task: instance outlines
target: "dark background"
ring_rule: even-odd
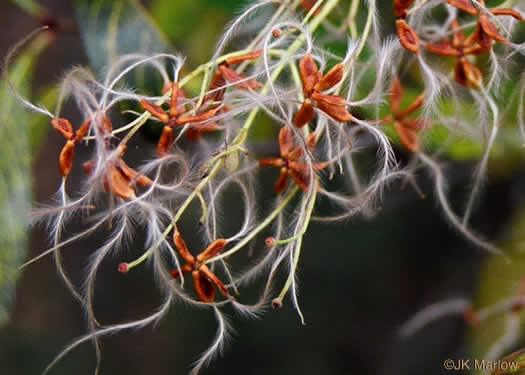
[[[203,374],[437,374],[446,373],[441,363],[448,358],[468,358],[465,334],[467,329],[461,318],[450,318],[435,322],[413,337],[402,341],[398,335],[399,326],[415,312],[431,303],[449,297],[475,295],[486,254],[465,242],[445,221],[433,196],[431,181],[423,174],[419,180],[428,198],[422,199],[410,189],[393,189],[385,195],[381,211],[371,221],[358,218],[344,223],[331,225],[313,224],[306,236],[300,266],[300,302],[307,324],[303,327],[288,298],[280,311],[267,311],[260,320],[246,320],[230,312],[229,316],[236,331],[225,352]],[[86,332],[84,313],[57,276],[52,260],[48,257],[27,268],[20,279],[10,323],[0,328],[0,374],[39,374],[61,349],[75,338]],[[157,327],[122,333],[103,339],[102,374],[186,374],[192,363],[214,337],[216,328],[212,313],[176,304]],[[119,259],[105,260],[98,277],[95,304],[101,321],[108,323],[121,322],[142,316],[154,310],[159,301],[149,269],[141,266],[125,277],[115,272]],[[519,168],[510,175],[489,178],[473,221],[474,228],[495,242],[504,236],[513,214],[520,205],[525,180]],[[58,34],[57,39],[41,58],[34,81],[35,92],[60,78],[64,71],[75,64],[88,64],[79,33]],[[33,164],[34,198],[36,202],[50,201],[59,184],[56,160],[64,139],[50,131],[40,150],[36,150]],[[4,25],[0,40],[2,53],[38,25],[38,21],[4,1],[0,6],[0,24]],[[53,370],[52,374],[92,374],[95,362],[94,351],[89,343],[73,352]],[[64,250],[68,272],[79,282],[88,256],[104,238],[102,233],[99,238],[76,244]],[[468,188],[473,164],[449,162],[447,170],[454,207],[460,207]],[[45,228],[32,229],[29,256],[36,256],[49,245]],[[232,16],[230,5],[211,7],[204,1],[193,12],[215,13],[217,22],[221,24]],[[70,1],[41,1],[59,17],[74,19]],[[180,51],[190,53],[195,47],[175,37],[173,41],[181,46]],[[270,190],[274,175],[268,171],[267,186],[262,189]],[[149,140],[141,139],[145,147]]]

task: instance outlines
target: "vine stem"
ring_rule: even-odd
[[[256,227],[241,241],[235,246],[229,250],[217,256],[204,261],[204,264],[208,264],[227,257],[235,253],[243,247],[249,242],[261,231],[265,228],[276,218],[279,213],[281,213],[291,200],[298,192],[299,188],[296,186],[270,214],[266,218],[263,222]]]
[[[302,245],[302,241],[308,227],[311,221],[311,219],[316,200],[318,188],[318,183],[319,182],[315,181],[312,188],[313,189],[312,196],[308,203],[304,219],[304,223],[301,229],[298,234],[291,238],[290,241],[296,240],[294,248],[293,261],[291,269],[287,279],[283,288],[277,298],[274,299],[272,303],[275,305],[282,306],[282,301],[288,292],[294,278],[300,256]]]
[[[346,21],[346,25],[345,24],[341,25],[343,26],[343,29],[340,31],[344,31],[344,27],[348,26],[350,33],[350,34],[353,39],[357,39],[358,37],[358,32],[355,20],[359,9],[360,4],[360,0],[352,0]]]
[[[362,37],[360,39],[360,43],[357,50],[354,60],[355,62],[358,59],[364,49],[366,42],[367,41],[370,34],[373,21],[373,11],[369,8],[366,23],[364,28]]]
[[[158,247],[163,240],[173,229],[187,208],[195,198],[215,176],[221,168],[224,162],[223,158],[217,160],[207,175],[184,201],[177,211],[171,222],[166,228],[162,235],[161,239],[151,247],[140,257],[134,261],[128,264],[128,270],[145,261]],[[227,58],[243,54],[250,51],[243,50],[237,52],[225,55],[215,61],[211,61],[200,66],[179,82],[179,87],[181,87],[206,69],[209,69],[216,64],[226,60]],[[251,111],[237,136],[233,141],[231,146],[234,147],[243,145],[247,138],[247,134],[260,110],[258,107]],[[309,26],[313,33],[317,28],[339,2],[341,0],[327,0],[326,4],[321,10],[318,15],[311,19]],[[287,51],[288,56],[293,54],[301,48],[305,41],[304,35],[300,35],[290,46]],[[144,112],[138,119],[142,118],[129,133],[136,132],[150,116],[149,112]],[[271,76],[271,80],[275,81],[284,69],[286,61],[277,66]],[[272,85],[268,81],[261,90],[260,94],[263,95],[269,91]],[[216,260],[221,259],[233,253],[230,249],[219,257],[210,259],[207,263]],[[170,89],[156,104],[161,104],[168,99],[171,94]],[[266,223],[270,217],[275,217],[278,213],[273,212],[263,223]],[[255,236],[252,231],[246,238]],[[244,246],[248,241],[244,240],[240,242]],[[281,210],[285,207],[289,200],[285,200],[285,203]],[[239,244],[232,249],[240,249]],[[125,141],[129,137],[125,137],[121,143]],[[273,219],[266,224],[270,223]]]

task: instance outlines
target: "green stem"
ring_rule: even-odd
[[[271,213],[267,216],[265,220],[256,227],[234,247],[223,253],[205,261],[204,264],[208,264],[227,257],[235,253],[242,248],[249,242],[259,233],[270,224],[273,222],[273,221],[284,209],[299,190],[300,189],[296,186]]]
[[[171,231],[187,208],[202,190],[216,175],[224,163],[224,158],[217,160],[209,173],[199,184],[185,200],[177,211],[172,221],[163,233],[162,238],[145,252],[140,258],[128,264],[129,269],[139,264],[150,256],[158,247],[163,240]],[[262,223],[236,246],[223,254],[207,261],[207,263],[224,258],[238,250],[248,242],[258,233],[257,229],[261,230],[274,220],[279,212],[286,206],[298,189],[296,186],[287,198],[277,207],[281,210],[277,212],[273,212]],[[183,87],[188,82],[206,69],[210,69],[213,66],[226,60],[228,58],[249,52],[244,50],[229,54],[224,55],[216,61],[212,61],[202,65],[179,82],[179,87]],[[242,146],[246,140],[248,132],[254,121],[260,109],[255,107],[250,113],[239,133],[232,143],[232,147],[238,146]],[[321,12],[311,20],[309,27],[313,33],[321,23],[338,3],[341,0],[328,0]],[[291,55],[298,51],[304,43],[305,39],[304,35],[300,35],[287,50],[287,54]],[[138,119],[142,118],[129,133],[136,132],[147,120],[150,116],[147,111]],[[271,80],[275,81],[284,69],[286,63],[284,62],[277,66],[271,76]],[[271,88],[269,81],[261,90],[260,94],[265,95]],[[171,93],[167,92],[159,101],[161,105],[168,98]],[[121,143],[128,140],[126,136]],[[262,224],[266,224],[263,227],[259,228]]]
[[[363,33],[360,39],[360,43],[357,50],[356,54],[354,58],[354,61],[358,61],[357,60],[364,49],[365,46],[371,31],[372,24],[373,18],[373,11],[369,8],[366,23],[364,28]]]
[[[301,26],[304,26],[312,16],[322,4],[325,1],[323,0],[318,0],[310,10],[304,18],[301,23]]]
[[[358,37],[358,32],[355,20],[356,20],[357,13],[359,9],[360,3],[361,0],[352,0],[352,1],[346,21],[346,23],[350,31],[350,32],[352,39],[356,40]]]
[[[302,245],[302,241],[311,220],[312,215],[315,204],[317,193],[318,186],[316,181],[313,188],[312,197],[308,203],[303,226],[299,232],[296,236],[292,237],[292,239],[296,239],[292,267],[289,274],[284,286],[279,295],[279,296],[271,302],[275,305],[281,306],[283,300],[289,289],[294,278],[300,256]]]

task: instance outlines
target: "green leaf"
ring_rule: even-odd
[[[95,69],[100,70],[112,64],[119,55],[134,53],[166,53],[172,50],[167,39],[138,0],[75,0],[75,6],[87,53],[92,65]]]
[[[33,115],[19,103],[10,90],[6,82],[2,81],[0,85],[0,147],[2,154],[0,161],[0,325],[8,319],[10,306],[13,300],[17,280],[20,273],[18,269],[25,259],[27,247],[26,218],[31,206],[31,153],[29,141],[30,133],[29,123]],[[51,40],[45,32],[35,39],[28,47],[23,54],[19,56],[11,66],[9,76],[12,83],[22,95],[28,96],[30,89],[29,84],[35,63],[41,52]]]

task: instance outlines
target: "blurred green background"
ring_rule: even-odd
[[[513,252],[517,260],[510,266],[499,259],[491,260],[482,251],[475,249],[449,227],[432,197],[432,181],[423,174],[419,179],[428,198],[422,199],[410,189],[394,188],[386,194],[379,215],[369,220],[358,218],[335,225],[313,224],[307,234],[300,266],[300,303],[308,325],[303,328],[288,299],[282,311],[266,311],[261,320],[246,320],[228,311],[236,332],[225,352],[202,373],[209,374],[437,374],[446,373],[441,363],[448,358],[471,358],[468,344],[474,339],[482,353],[488,342],[498,336],[500,321],[490,321],[491,327],[470,335],[461,318],[444,319],[403,341],[398,336],[399,325],[426,305],[449,297],[464,296],[478,300],[482,304],[514,293],[521,274],[522,244],[525,240],[521,211],[525,181],[523,159],[511,157],[511,166],[490,174],[473,220],[474,229]],[[59,279],[50,258],[46,258],[20,273],[10,274],[0,268],[1,308],[8,305],[15,279],[19,276],[9,318],[0,328],[0,374],[39,374],[64,346],[86,331],[84,313]],[[15,267],[25,257],[35,256],[49,246],[46,228],[39,227],[8,236],[27,221],[22,211],[30,199],[36,202],[50,201],[59,184],[56,159],[64,140],[50,129],[47,119],[20,110],[3,86],[3,107],[2,140],[12,142],[12,148],[2,147],[4,194],[1,240],[2,262]],[[192,363],[214,337],[216,326],[211,312],[196,310],[177,303],[157,327],[122,333],[103,339],[102,374],[186,374]],[[122,20],[134,19],[127,31],[142,36],[150,16],[157,24],[149,49],[162,45],[187,57],[186,66],[189,70],[208,59],[225,26],[243,4],[235,0],[154,0],[142,3],[144,8],[122,9]],[[53,86],[72,65],[91,65],[101,69],[104,62],[104,17],[94,23],[85,2],[49,1],[40,1],[48,12],[69,27],[60,31],[45,50],[28,51],[24,65],[17,61],[18,81],[32,98],[53,102]],[[159,300],[150,270],[141,266],[125,277],[115,271],[119,258],[107,258],[98,274],[95,305],[99,320],[107,324],[129,321],[155,310]],[[5,0],[0,6],[0,21],[5,27],[0,40],[3,58],[9,48],[39,25],[39,19]],[[448,160],[447,169],[451,199],[455,207],[461,207],[467,195],[474,162]],[[92,239],[74,244],[64,250],[65,263],[74,280],[80,283],[90,254],[104,239],[104,232]],[[92,347],[87,344],[72,353],[53,370],[51,374],[90,374],[96,361]],[[150,152],[154,146],[154,140],[143,133],[136,143]],[[271,191],[274,171],[263,171],[263,191]],[[362,159],[362,168],[373,168],[374,149]],[[65,116],[81,121],[71,104],[64,108]],[[387,20],[391,20],[389,0],[380,3]],[[243,299],[254,300],[258,288],[243,293]],[[263,193],[258,204],[267,204],[272,195]],[[125,253],[130,259],[143,249],[137,248]],[[236,206],[235,197],[230,197],[225,206]],[[11,200],[21,202],[20,206],[5,205]],[[400,151],[399,158],[406,163],[408,157]],[[256,246],[256,255],[260,255],[265,248]],[[330,207],[321,205],[318,210],[326,212]],[[87,36],[90,29],[101,32]],[[246,255],[238,261],[251,261]],[[21,173],[13,177],[12,168]],[[105,2],[93,2],[104,8]],[[186,233],[192,228],[188,221]],[[72,179],[80,179],[79,172]]]

